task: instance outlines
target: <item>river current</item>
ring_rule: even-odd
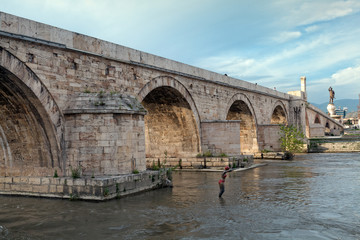
[[[297,155],[294,161],[260,161],[268,165],[249,170],[229,173],[225,185],[225,192],[222,199],[218,199],[220,172],[173,172],[173,188],[160,189],[106,202],[95,202],[60,200],[37,198],[0,196],[0,239],[257,239],[275,240],[284,239],[360,239],[360,153],[341,153],[337,154],[311,154]]]

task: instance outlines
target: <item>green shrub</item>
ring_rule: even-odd
[[[71,174],[73,179],[80,178],[81,176],[81,169],[82,168],[78,167],[74,169],[71,167]]]
[[[151,170],[156,170],[154,171],[159,170],[159,166],[156,165],[154,161],[153,160],[153,164],[152,165]]]
[[[202,155],[205,157],[213,157],[213,154],[209,151],[206,152]]]
[[[304,141],[303,140],[305,137],[304,133],[302,132],[296,127],[292,125],[288,125],[290,126],[281,126],[280,129],[280,137],[281,147],[282,149],[285,153],[284,158],[287,159],[291,159],[294,157],[294,153],[296,152],[300,152],[303,148]]]
[[[105,197],[109,195],[109,190],[110,189],[106,188],[104,190],[103,196],[104,194],[104,198]]]

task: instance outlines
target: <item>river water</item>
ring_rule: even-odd
[[[360,239],[360,153],[342,153],[340,154],[311,154],[297,155],[295,161],[265,161],[267,165],[249,170],[229,173],[225,185],[225,192],[222,199],[218,198],[218,181],[221,173],[187,172],[174,172],[173,177],[174,188],[162,189],[106,202],[93,202],[0,196],[0,239],[267,239]]]

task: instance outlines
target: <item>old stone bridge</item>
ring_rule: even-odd
[[[208,152],[228,155],[253,154],[263,150],[279,150],[278,132],[280,124],[292,124],[301,128],[308,137],[324,135],[327,131],[337,135],[343,130],[342,126],[306,102],[306,79],[302,78],[301,90],[285,93],[139,51],[94,38],[0,12],[0,176],[53,176],[55,170],[62,176],[70,175],[70,169],[81,167],[84,175],[91,176],[114,175],[130,173],[135,170],[146,170],[146,163],[158,158],[193,158],[199,153]]]

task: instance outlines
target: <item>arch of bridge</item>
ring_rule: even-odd
[[[226,116],[224,118],[227,120],[241,120],[240,125],[240,151],[243,153],[249,153],[258,151],[257,120],[254,109],[249,99],[245,94],[241,93],[237,93],[231,97],[231,98],[228,102],[225,113],[222,113]]]
[[[226,119],[232,105],[237,101],[243,101],[247,106],[254,120],[255,126],[257,126],[257,118],[255,113],[254,108],[249,99],[244,93],[236,93],[231,97],[226,106],[225,111],[223,111],[221,119]]]
[[[285,106],[282,101],[278,100],[273,104],[272,112],[271,110],[270,114],[271,114],[269,123],[270,122],[272,124],[287,124],[288,122],[288,114],[286,110]],[[276,118],[278,119],[275,119]]]
[[[175,89],[185,98],[187,102],[190,106],[195,118],[197,125],[198,129],[200,129],[200,118],[199,114],[198,109],[191,95],[184,85],[180,82],[174,78],[169,76],[160,76],[158,77],[152,79],[152,80],[145,84],[145,85],[140,91],[137,96],[139,102],[142,102],[147,95],[153,90],[160,87],[170,87]]]
[[[24,170],[18,171],[13,175],[26,174],[31,174],[44,175],[54,171],[44,168],[51,168],[56,167],[64,169],[65,165],[63,152],[65,140],[64,137],[64,118],[60,110],[52,96],[45,86],[32,70],[24,63],[11,53],[1,48],[0,49],[0,69],[1,77],[0,86],[2,86],[1,97],[4,102],[2,110],[11,115],[6,121],[1,120],[3,124],[9,126],[8,130],[19,131],[15,128],[21,128],[21,134],[16,136],[12,133],[2,130],[2,141],[4,146],[4,139],[6,135],[11,134],[13,139],[7,144],[8,160],[12,160],[15,165],[19,165],[22,161],[27,159],[36,158],[30,156],[36,156],[40,159],[33,159],[33,166],[43,168],[40,173],[35,171],[30,170],[24,174]],[[41,147],[36,148],[28,146],[38,143]],[[12,156],[10,153],[11,148],[15,151]],[[24,147],[17,146],[22,143]],[[18,166],[20,170],[23,166]],[[45,150],[39,148],[47,148]]]
[[[190,94],[187,90],[180,82],[173,78],[168,76],[161,76],[153,79],[142,88],[138,95],[138,99],[149,112],[145,117],[146,157],[161,157],[166,150],[168,157],[176,156],[193,157],[200,151],[200,120],[196,105]]]

